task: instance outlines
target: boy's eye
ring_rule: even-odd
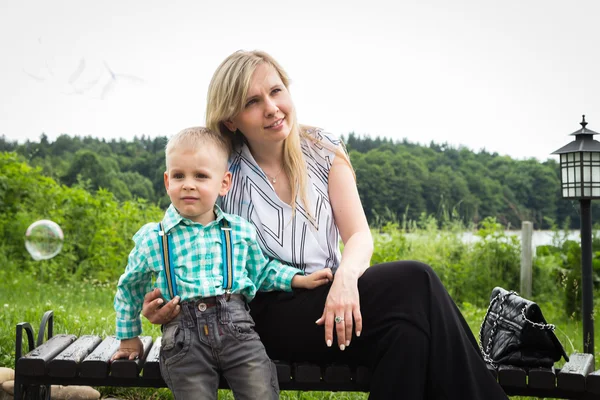
[[[173,178],[178,179],[184,178],[182,177],[185,176],[181,173],[175,173],[174,175],[173,173]]]
[[[207,178],[207,175],[202,173],[198,173],[197,175],[196,173],[196,178],[200,179],[204,179]]]
[[[280,88],[277,88],[273,89],[271,93],[274,94],[276,94],[282,91],[282,89]]]

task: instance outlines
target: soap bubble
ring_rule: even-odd
[[[39,220],[30,225],[27,230],[25,236],[25,247],[35,261],[49,259],[55,256],[61,251],[64,237],[63,233],[59,225],[52,221],[48,220]]]

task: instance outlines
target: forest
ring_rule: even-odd
[[[457,147],[431,142],[428,146],[409,142],[350,134],[341,136],[348,150],[357,178],[359,193],[369,222],[373,228],[387,223],[417,220],[423,215],[431,215],[442,221],[449,217],[460,220],[467,226],[476,227],[485,217],[495,217],[506,229],[519,229],[523,220],[532,221],[535,229],[547,229],[556,226],[575,229],[579,227],[578,204],[561,198],[558,161],[551,159],[541,162],[533,158],[520,160],[483,150],[477,152],[461,146]],[[135,137],[131,140],[119,139],[108,140],[90,137],[62,135],[51,141],[42,133],[38,141],[15,142],[0,136],[0,152],[15,152],[29,165],[40,168],[43,175],[69,187],[76,186],[92,192],[102,188],[112,193],[118,201],[143,199],[164,209],[168,202],[163,183],[165,137]],[[597,205],[592,205],[598,213]]]

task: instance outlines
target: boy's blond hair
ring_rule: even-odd
[[[184,147],[198,149],[204,144],[209,143],[214,145],[222,152],[225,157],[225,164],[227,163],[232,151],[232,145],[228,138],[205,127],[190,127],[183,130],[172,136],[168,141],[165,150],[165,159],[167,171],[169,167],[169,157],[171,152],[175,149]]]

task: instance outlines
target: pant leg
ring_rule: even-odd
[[[177,400],[217,399],[219,378],[219,373],[209,339],[198,327],[203,324],[198,323],[192,309],[184,304],[179,315],[175,319],[164,326],[160,354],[160,367],[163,378]],[[207,320],[206,325],[211,323]]]
[[[410,399],[507,399],[506,395],[487,370],[478,349],[477,343],[464,319],[437,276],[429,266],[418,262],[402,261],[371,266],[358,281],[363,327],[360,338],[353,337],[351,345],[342,353],[336,346],[327,349],[324,339],[324,329],[313,322],[321,316],[329,287],[325,286],[312,290],[295,290],[292,294],[282,293],[259,294],[251,306],[256,328],[271,358],[298,361],[327,362],[337,361],[351,364],[367,364],[372,372],[371,385],[371,399],[403,398]]]
[[[220,320],[221,328],[221,347],[219,353],[219,362],[222,372],[232,391],[236,400],[279,400],[279,389],[276,368],[268,356],[258,334],[254,331],[254,323],[248,311],[247,306],[243,300],[234,302],[224,302]]]

